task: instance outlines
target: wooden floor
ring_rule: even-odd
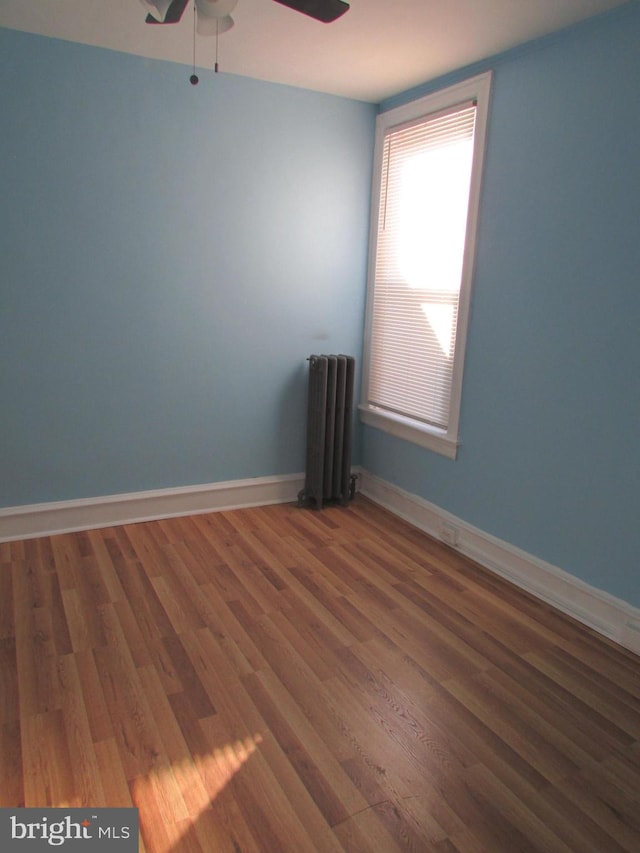
[[[143,850],[250,853],[452,851],[601,853],[640,850],[640,660],[503,582],[358,496],[349,507],[314,511],[281,506],[217,513],[0,545],[0,806],[138,806]]]

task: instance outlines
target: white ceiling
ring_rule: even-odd
[[[621,5],[626,0],[351,0],[351,9],[335,22],[325,25],[270,0],[239,0],[233,15],[236,27],[219,37],[220,71],[375,102],[453,70]],[[192,65],[193,19],[190,5],[178,25],[152,26],[144,24],[145,12],[139,0],[0,0],[0,26],[164,60]],[[197,66],[213,68],[216,39],[198,37],[196,48]]]

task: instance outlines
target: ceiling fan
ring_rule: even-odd
[[[193,56],[193,72],[189,80],[194,87],[199,81],[196,71],[196,32],[203,36],[216,36],[216,52],[214,70],[218,72],[218,36],[235,26],[231,13],[239,0],[192,0],[194,5]],[[330,23],[345,13],[351,6],[343,0],[274,0],[281,4],[324,23]],[[180,21],[190,0],[139,0],[147,10],[146,24],[174,24]]]
[[[348,3],[343,0],[276,0],[274,1],[324,23],[329,23],[337,19],[350,8]],[[234,23],[229,13],[236,6],[237,0],[195,0],[199,21],[199,31],[202,35],[207,34],[206,20],[214,21],[216,31],[221,32],[232,27]],[[150,24],[171,24],[179,22],[190,0],[140,0],[148,11],[146,22]]]

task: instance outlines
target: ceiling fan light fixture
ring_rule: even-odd
[[[196,29],[199,36],[215,36],[227,32],[234,26],[234,19],[229,15],[220,18],[216,17],[208,17],[199,15],[197,21],[197,25]]]
[[[233,11],[237,4],[238,0],[196,0],[196,6],[199,17],[211,18],[220,20],[230,17],[230,13]]]

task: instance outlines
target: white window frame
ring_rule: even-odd
[[[454,459],[460,443],[459,426],[463,371],[476,245],[476,235],[492,74],[488,72],[381,114],[377,117],[372,188],[370,240],[361,402],[359,406],[360,418],[366,424]],[[469,204],[465,245],[459,301],[448,426],[442,429],[402,415],[378,408],[368,402],[369,373],[377,247],[378,221],[382,183],[382,168],[385,134],[389,129],[430,115],[468,100],[475,100],[477,104]]]

